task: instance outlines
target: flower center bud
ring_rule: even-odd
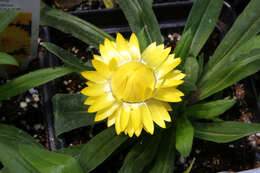
[[[111,88],[114,95],[117,99],[127,102],[131,102],[131,103],[144,101],[152,97],[153,89],[154,91],[155,81],[156,83],[154,74],[152,70],[142,63],[137,61],[132,61],[126,63],[122,65],[113,73],[111,81]]]

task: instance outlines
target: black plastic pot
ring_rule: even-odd
[[[163,33],[168,32],[174,32],[181,33],[184,27],[190,11],[193,4],[193,2],[189,1],[179,1],[181,2],[176,2],[156,4],[153,5],[153,8],[159,23],[161,29]],[[122,11],[119,9],[102,9],[100,10],[93,10],[75,11],[70,13],[83,19],[99,27],[110,34],[114,34],[118,32],[129,33],[130,29]],[[57,143],[55,137],[55,130],[53,126],[53,114],[51,102],[51,98],[55,93],[55,85],[55,81],[54,81],[43,86],[43,95],[46,106],[44,107],[46,115],[46,125],[47,125],[50,149],[54,151],[57,147]],[[231,7],[228,3],[224,2],[224,5],[222,10],[221,15],[215,30],[218,33],[219,41],[223,38],[225,34],[230,28],[235,20],[236,16]],[[48,41],[52,42],[56,44],[63,43],[65,39],[72,37],[70,34],[65,34],[55,29],[43,27],[43,30],[45,37],[44,41]],[[46,52],[45,57],[40,56],[41,60],[41,66],[42,68],[55,66],[59,65],[54,55]]]

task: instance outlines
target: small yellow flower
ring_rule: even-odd
[[[152,135],[154,132],[154,122],[162,128],[166,128],[165,121],[171,122],[171,118],[168,112],[172,110],[168,102],[181,102],[181,98],[184,94],[175,87],[183,83],[182,79],[186,76],[178,70],[173,69],[180,64],[181,58],[174,58],[174,54],[170,54],[171,48],[164,49],[164,44],[157,46],[155,42],[150,45],[144,50],[141,55],[138,40],[134,33],[127,42],[122,35],[117,33],[116,43],[105,38],[104,45],[100,44],[100,50],[101,56],[95,54],[92,63],[96,71],[86,71],[81,73],[83,77],[89,80],[87,83],[88,87],[84,88],[80,93],[89,96],[84,103],[90,106],[87,112],[96,112],[95,121],[100,121],[107,118],[107,126],[109,127],[115,124],[117,134],[123,132],[131,137],[135,134],[138,137],[143,129]]]

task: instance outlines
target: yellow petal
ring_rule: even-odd
[[[135,131],[135,135],[138,137],[139,137],[142,131],[143,125],[140,125],[138,129]]]
[[[107,127],[110,127],[115,124],[115,121],[116,117],[115,119],[116,112],[115,114],[116,110],[112,115],[108,117],[107,122]]]
[[[105,63],[104,59],[100,56],[95,54],[93,56],[94,58],[93,59],[101,61]]]
[[[97,71],[99,73],[105,78],[109,78],[111,74],[111,70],[110,72],[108,65],[99,60],[94,60],[96,59],[92,60],[92,63],[94,67]]]
[[[163,128],[167,127],[166,126],[160,111],[158,109],[161,107],[159,106],[158,106],[154,100],[152,100],[147,103],[152,116],[153,121],[158,125]]]
[[[97,98],[95,97],[91,97],[93,96],[89,97],[84,101],[84,104],[89,105],[93,104]]]
[[[183,72],[182,74],[180,70],[174,70],[170,72],[165,76],[165,79],[180,80],[182,79],[186,76]]]
[[[141,57],[144,58],[142,57],[146,57],[151,54],[151,53],[156,47],[156,42],[154,42],[148,46],[143,52]]]
[[[148,132],[152,134],[153,134],[154,130],[154,126],[150,110],[149,109],[146,104],[142,104],[140,108],[141,109],[142,119],[143,124],[147,132]]]
[[[181,91],[175,88],[162,88],[158,89],[155,96],[153,97],[155,98],[162,101],[171,102],[180,102],[182,99],[180,97],[185,95],[181,92]]]
[[[122,57],[127,60],[127,59],[131,59],[130,51],[128,45],[128,43],[120,33],[117,33],[116,40],[116,46],[118,51]]]
[[[164,76],[171,71],[177,66],[180,64],[181,60],[182,59],[178,58],[174,59],[174,54],[170,54],[172,55],[169,55],[167,60],[158,67],[155,71],[157,78],[160,78]]]
[[[117,110],[119,106],[118,104],[115,104],[112,106],[97,112],[96,116],[95,117],[94,121],[100,121],[105,119],[110,116]]]
[[[171,118],[168,111],[167,110],[167,109],[164,104],[164,103],[160,101],[156,101],[155,99],[155,104],[157,105],[157,109],[164,121],[166,121],[171,122]]]
[[[97,97],[97,98],[93,104],[89,107],[88,112],[96,112],[103,109],[108,107],[115,103],[115,100],[111,93],[107,93],[107,94]]]
[[[125,104],[123,105],[122,105],[121,109],[122,109],[120,122],[122,131],[124,131],[126,128],[128,124],[130,117],[131,110],[129,106]]]
[[[161,64],[167,59],[169,54],[171,50],[171,48],[170,47],[165,49],[164,50],[164,45],[162,45],[164,44],[160,45],[150,51],[149,52],[149,53],[144,54],[144,56],[142,57],[145,62],[151,67],[155,69],[156,68]]]
[[[129,45],[130,53],[132,57],[132,59],[137,59],[139,60],[141,58],[139,44],[138,40],[135,34],[133,32],[132,34],[129,41]]]
[[[91,81],[87,81],[87,82],[84,83],[89,86],[93,86],[97,84]]]
[[[129,123],[127,127],[127,132],[129,136],[129,137],[133,137],[133,135],[135,131],[133,125],[131,121],[131,120],[130,118]]]
[[[97,84],[89,86],[81,90],[81,93],[88,96],[99,96],[110,91],[110,87],[108,83],[103,83],[105,84]]]
[[[121,108],[117,110],[115,116],[115,127],[117,135],[119,135],[122,131],[120,126],[121,112]]]
[[[162,85],[159,87],[172,87],[177,86],[183,83],[184,81],[180,79],[183,79],[186,75],[180,72],[182,71],[179,70],[174,70],[170,72],[164,77]]]
[[[112,71],[116,70],[116,69],[118,66],[117,62],[113,57],[109,62],[109,70]]]
[[[100,53],[103,60],[107,65],[113,57],[114,58],[119,62],[122,62],[120,61],[124,60],[124,56],[123,58],[116,49],[114,45],[113,46],[113,42],[107,39],[105,39],[104,44],[103,46],[101,43],[100,48]]]
[[[160,102],[163,104],[167,111],[172,111],[173,110],[170,104],[166,102]]]
[[[139,105],[135,105],[133,106],[132,107],[131,116],[131,120],[134,128],[136,132],[137,129],[138,131],[138,129],[141,125],[141,114],[140,107]]]
[[[167,79],[167,81],[166,79],[160,87],[162,88],[175,87],[183,83],[185,81],[181,80],[175,80]]]
[[[85,71],[81,73],[82,76],[87,79],[96,83],[102,83],[106,82],[106,79],[101,75],[97,72],[95,71]]]

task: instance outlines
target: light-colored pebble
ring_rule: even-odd
[[[20,101],[20,106],[23,110],[24,109],[28,106],[27,102],[22,101],[21,103]]]

